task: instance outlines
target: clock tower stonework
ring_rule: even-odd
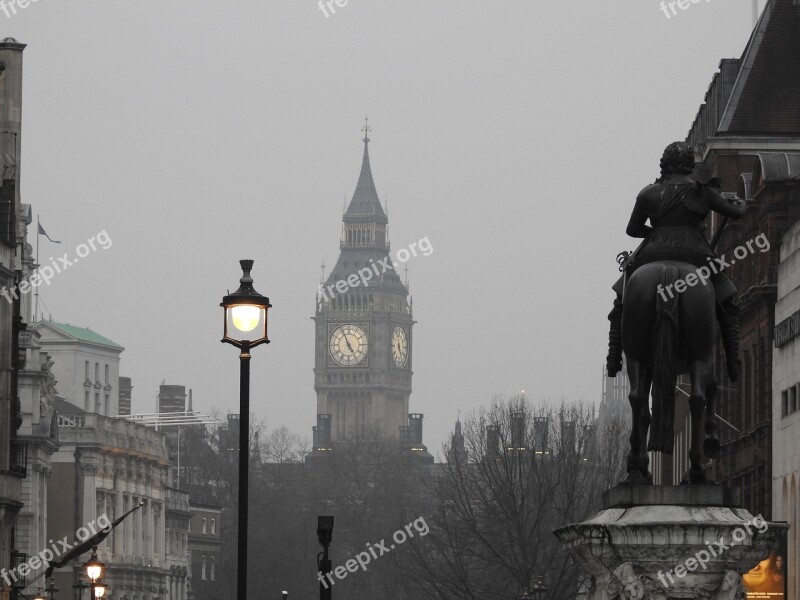
[[[315,364],[314,373],[318,415],[314,438],[315,451],[326,450],[328,444],[367,438],[397,439],[400,435],[415,437],[417,427],[421,438],[421,415],[408,415],[412,373],[412,328],[414,324],[408,290],[395,270],[391,256],[387,229],[388,218],[380,203],[373,179],[369,156],[369,127],[365,126],[363,162],[356,189],[343,217],[339,259],[318,292],[315,317]]]

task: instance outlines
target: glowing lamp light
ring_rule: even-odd
[[[267,313],[271,305],[268,298],[258,293],[253,287],[253,280],[250,274],[253,266],[254,260],[240,260],[240,264],[243,274],[240,280],[240,287],[234,292],[224,297],[221,305],[224,310],[224,336],[222,341],[236,346],[243,350],[248,349],[269,341],[267,334]]]
[[[94,582],[101,578],[105,567],[103,563],[99,561],[96,553],[96,549],[93,549],[92,557],[84,564],[87,575],[92,582]]]
[[[104,597],[106,591],[106,587],[103,583],[98,583],[94,585],[94,595],[96,599],[99,599]]]
[[[259,306],[238,305],[231,308],[232,321],[235,328],[239,331],[244,333],[248,333],[254,330],[257,326],[261,318],[262,310]]]

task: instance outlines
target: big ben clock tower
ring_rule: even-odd
[[[408,290],[393,267],[387,231],[388,218],[380,203],[372,175],[369,156],[369,124],[364,127],[364,151],[361,171],[353,197],[344,214],[339,259],[318,293],[315,320],[315,386],[320,437],[334,443],[379,435],[386,439],[397,439],[401,429],[409,431],[408,414],[412,372],[412,334],[413,320]]]

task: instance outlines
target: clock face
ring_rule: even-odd
[[[368,348],[368,341],[366,332],[359,326],[352,324],[345,324],[336,328],[331,334],[329,344],[329,352],[334,361],[340,365],[345,366],[355,366],[362,362],[366,357]]]
[[[406,365],[408,357],[408,341],[406,333],[403,328],[398,326],[394,328],[391,342],[392,344],[392,355],[395,366],[399,367],[403,367]]]

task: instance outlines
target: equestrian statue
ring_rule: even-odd
[[[645,239],[633,254],[622,253],[622,276],[613,287],[617,295],[610,315],[609,353],[607,359],[608,376],[613,377],[622,369],[622,351],[625,355],[631,389],[629,398],[632,409],[631,449],[627,460],[627,484],[652,484],[647,451],[651,450],[673,454],[675,391],[678,375],[688,373],[691,386],[689,401],[691,420],[690,466],[688,484],[707,483],[700,447],[710,459],[719,454],[719,443],[715,435],[714,402],[718,383],[713,370],[713,350],[719,328],[726,357],[727,372],[732,382],[738,381],[741,368],[739,357],[739,310],[737,290],[722,268],[724,261],[717,258],[713,248],[727,219],[739,219],[746,210],[745,202],[734,195],[721,193],[719,179],[702,182],[691,178],[695,165],[693,149],[683,142],[674,142],[666,148],[661,159],[661,177],[639,193],[627,228],[627,235]],[[712,210],[724,216],[714,240],[707,241],[705,220]],[[652,417],[649,406],[651,387],[653,400]]]

